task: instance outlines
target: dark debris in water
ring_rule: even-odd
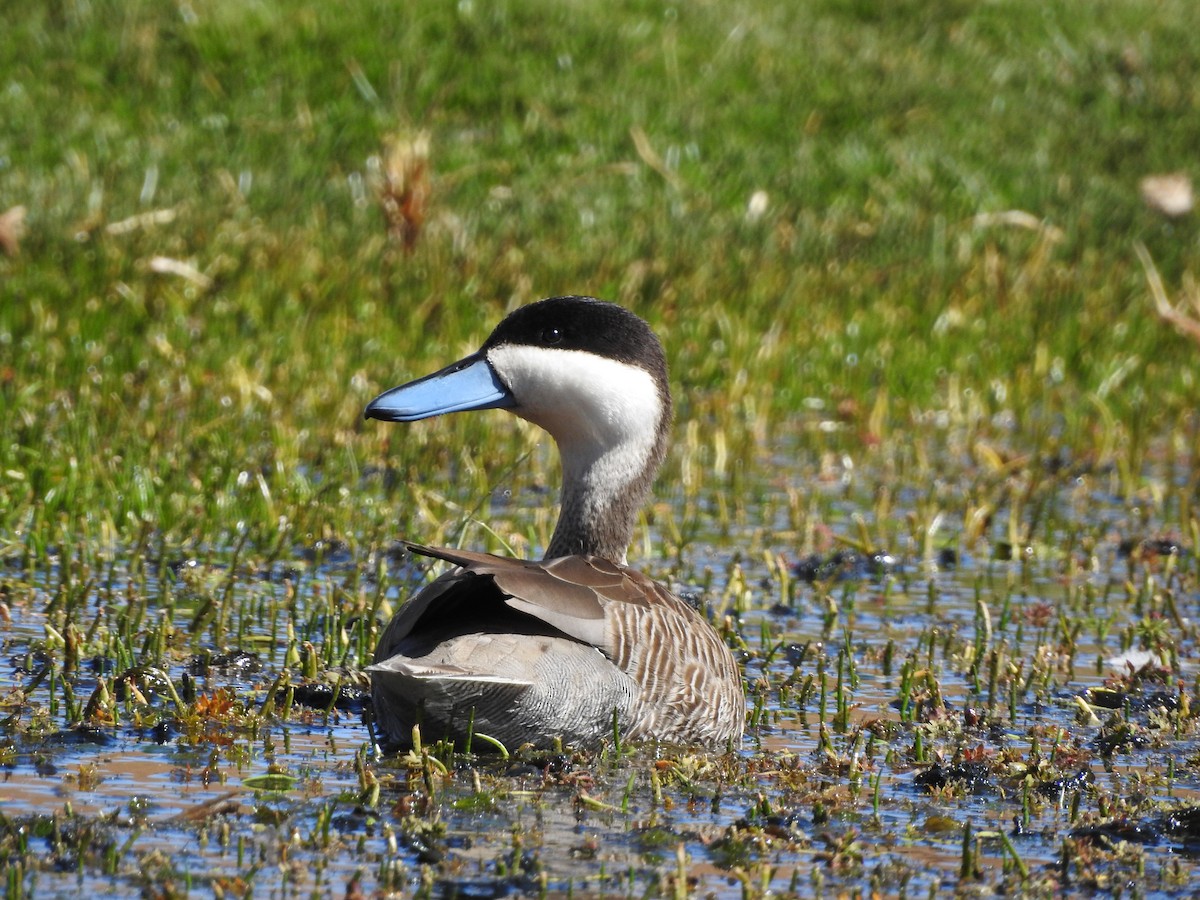
[[[980,761],[965,761],[948,764],[936,763],[914,776],[914,785],[929,791],[940,790],[949,785],[960,787],[968,794],[980,794],[992,792],[996,787],[996,780],[987,764]]]
[[[1194,848],[1200,844],[1200,806],[1184,806],[1162,814],[1135,819],[1118,818],[1073,829],[1070,833],[1073,838],[1099,845],[1107,849],[1117,842],[1126,842],[1140,844],[1156,844],[1169,840]]]
[[[799,838],[805,836],[806,827],[813,825],[811,820],[801,812],[794,810],[783,812],[774,811],[766,812],[752,810],[747,816],[734,822],[733,828],[740,830],[756,828],[777,837]]]
[[[1177,715],[1184,709],[1184,700],[1178,691],[1157,689],[1157,685],[1170,676],[1169,672],[1157,666],[1148,666],[1111,679],[1104,687],[1088,688],[1081,698],[1095,710],[1104,711],[1105,720],[1091,743],[1095,750],[1103,758],[1144,749],[1155,745],[1160,729],[1153,724],[1155,717]]]
[[[415,827],[411,827],[402,831],[400,836],[402,844],[416,855],[418,862],[430,864],[438,864],[445,858],[446,852],[444,841],[439,834],[430,829],[419,829]]]
[[[1128,752],[1147,748],[1153,745],[1153,737],[1146,729],[1133,723],[1122,722],[1116,724],[1103,726],[1093,742],[1096,752],[1103,758],[1108,758],[1118,753]]]
[[[197,571],[203,567],[203,563],[198,559],[191,557],[177,559],[171,560],[166,563],[166,567],[176,579],[187,573]]]
[[[812,553],[793,564],[793,572],[797,579],[806,583],[853,580],[879,580],[897,571],[900,566],[898,558],[886,551],[874,551],[863,553],[851,550],[841,549],[827,555]]]
[[[1029,560],[1036,556],[1036,549],[1030,545],[1015,545],[1007,541],[997,541],[994,545],[993,555],[996,560],[1001,561]]]
[[[112,686],[113,692],[118,702],[125,702],[135,690],[141,694],[161,697],[170,695],[171,686],[167,677],[163,672],[151,667],[135,666],[123,671],[113,679]]]
[[[1162,816],[1158,820],[1165,832],[1176,838],[1184,841],[1190,846],[1200,845],[1200,806],[1187,806],[1172,811]]]
[[[1117,552],[1120,557],[1138,560],[1148,561],[1161,557],[1180,557],[1186,554],[1186,549],[1179,541],[1168,538],[1124,538],[1119,542]]]
[[[249,574],[257,580],[276,584],[297,583],[306,575],[303,567],[297,565],[276,563],[268,566],[260,566],[253,568]]]
[[[354,554],[349,544],[345,541],[338,539],[322,540],[316,541],[310,545],[301,549],[300,554],[302,558],[317,564],[331,566],[345,566],[354,562]]]
[[[192,656],[185,665],[185,670],[194,677],[208,677],[215,673],[236,677],[253,675],[262,671],[264,667],[262,660],[257,654],[244,651],[232,651],[216,653],[206,650]]]
[[[1060,798],[1072,791],[1079,790],[1089,787],[1095,783],[1095,777],[1089,768],[1083,768],[1072,774],[1066,774],[1044,781],[1037,785],[1036,789],[1040,795],[1052,798]]]
[[[166,744],[179,734],[181,730],[178,721],[173,719],[163,719],[152,726],[146,733],[149,738],[155,743],[161,745]]]
[[[935,697],[927,693],[918,693],[905,700],[899,698],[890,702],[889,706],[893,709],[900,711],[913,721],[924,722],[932,721],[944,717],[951,709],[950,705],[942,698]]]
[[[1093,706],[1104,709],[1115,710],[1129,709],[1130,712],[1137,713],[1157,710],[1174,711],[1180,708],[1181,699],[1178,693],[1159,691],[1146,692],[1117,690],[1109,688],[1090,688],[1085,693],[1086,700]]]
[[[43,677],[48,673],[53,657],[43,649],[35,649],[10,657],[10,661],[14,674],[21,676],[37,675]]]
[[[111,657],[103,656],[93,656],[88,661],[87,665],[92,674],[97,675],[102,675],[109,674],[116,669],[116,660]]]
[[[65,746],[92,745],[105,747],[110,746],[116,741],[111,733],[94,727],[82,725],[73,728],[60,730],[49,735],[49,743]]]
[[[369,688],[351,684],[343,684],[339,686],[322,682],[310,682],[293,685],[293,697],[296,703],[311,708],[320,710],[337,709],[344,712],[362,713],[369,707],[371,698]]]
[[[788,644],[784,649],[785,658],[789,664],[795,667],[799,667],[803,665],[811,649],[811,643],[807,642],[802,644],[796,643]]]

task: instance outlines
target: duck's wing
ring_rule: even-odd
[[[398,647],[415,632],[426,632],[450,624],[461,627],[463,623],[476,623],[482,631],[485,623],[506,631],[502,622],[506,619],[516,627],[524,616],[531,616],[544,627],[604,650],[605,598],[593,587],[608,585],[610,591],[621,584],[619,567],[599,559],[599,569],[587,564],[584,557],[571,557],[546,564],[496,556],[491,554],[403,542],[412,552],[449,562],[457,566],[418,591],[397,612],[388,625],[376,649],[374,662],[378,664],[392,657]],[[636,592],[625,590],[631,603],[637,600]]]
[[[508,606],[534,617],[575,639],[594,646],[612,658],[617,651],[618,635],[613,634],[612,607],[620,603],[647,609],[658,607],[677,615],[684,609],[694,616],[691,608],[660,585],[635,570],[596,556],[569,556],[543,561],[526,561],[477,552],[405,543],[412,552],[453,563],[461,568],[454,575],[469,573],[490,578],[505,597]],[[413,611],[418,619],[423,611]]]

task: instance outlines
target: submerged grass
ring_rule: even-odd
[[[1197,215],[1167,215],[1142,201],[1139,180],[1195,166],[1200,46],[1187,0],[1077,8],[1067,3],[556,3],[93,2],[30,3],[0,16],[0,612],[0,757],[24,798],[0,811],[0,851],[9,895],[60,891],[77,876],[152,894],[316,891],[722,893],[1106,889],[1125,882],[1169,895],[1195,877],[1190,856],[1157,851],[1195,841],[1197,517],[1195,345],[1156,317],[1148,258],[1173,298],[1195,297]],[[566,291],[597,294],[635,308],[664,336],[680,406],[675,448],[634,553],[644,568],[696,589],[746,665],[752,735],[740,753],[704,757],[614,743],[603,752],[461,759],[432,744],[405,759],[377,760],[354,713],[379,625],[424,576],[393,548],[396,536],[537,554],[551,532],[555,459],[538,433],[501,416],[455,417],[401,430],[359,420],[373,393],[472,351],[507,308]],[[127,783],[141,755],[158,764]],[[1104,661],[1137,649],[1132,668]]]

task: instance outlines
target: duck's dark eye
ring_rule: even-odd
[[[553,326],[548,326],[541,333],[541,342],[547,345],[555,345],[560,343],[563,339],[563,333],[560,328]]]

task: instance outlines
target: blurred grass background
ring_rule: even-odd
[[[1138,183],[1146,175],[1196,171],[1200,132],[1200,38],[1190,0],[1079,5],[1061,0],[844,2],[409,2],[51,0],[0,11],[0,212],[23,206],[23,231],[0,263],[0,542],[29,556],[76,538],[82,547],[131,543],[150,528],[170,543],[223,548],[248,527],[257,547],[329,537],[376,543],[403,531],[417,537],[493,486],[535,438],[502,416],[457,417],[404,430],[360,422],[362,406],[377,392],[472,351],[508,308],[554,293],[589,293],[630,305],[664,336],[683,419],[701,423],[700,445],[720,440],[744,466],[768,466],[773,452],[848,452],[867,465],[911,458],[913,445],[1079,458],[1120,468],[1130,491],[1154,447],[1193,451],[1196,347],[1156,318],[1136,246],[1144,244],[1173,296],[1194,296],[1200,249],[1196,213],[1170,217],[1143,202]],[[422,229],[407,249],[383,209],[389,160],[424,134],[428,142]],[[529,479],[554,484],[553,455],[532,453]],[[927,478],[935,463],[903,470]]]

